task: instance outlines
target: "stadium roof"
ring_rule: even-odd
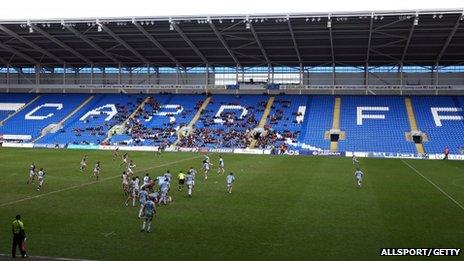
[[[363,66],[367,63],[373,66],[398,64],[426,66],[459,64],[464,62],[464,37],[463,10],[423,10],[421,11],[393,11],[285,14],[279,15],[245,15],[153,17],[100,18],[0,21],[0,64],[23,67],[32,67],[37,64],[47,67],[67,66],[72,67],[103,66],[111,67],[164,66],[172,67],[217,66],[315,66],[330,65]]]

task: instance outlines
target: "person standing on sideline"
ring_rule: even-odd
[[[444,150],[444,152],[443,152],[445,156],[444,156],[443,160],[448,160],[449,150],[449,149],[447,146]]]
[[[24,225],[22,221],[21,222],[21,217],[18,213],[18,215],[16,215],[15,219],[12,224],[13,241],[12,246],[12,258],[16,258],[16,248],[19,247],[22,257],[27,257],[27,254],[25,248],[23,244],[26,238],[25,232],[24,229]]]

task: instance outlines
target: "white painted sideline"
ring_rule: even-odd
[[[99,183],[108,180],[121,177],[119,176],[121,175],[115,175],[117,176],[112,176],[104,178],[99,181],[94,181],[81,184],[57,190],[42,194],[27,197],[9,202],[4,203],[0,204],[0,208],[1,207],[12,205],[21,202],[34,199],[43,197],[48,195],[55,194],[61,192],[70,190],[75,189],[86,186]],[[161,167],[168,166],[174,164],[192,160],[198,158],[203,157],[200,155],[198,156],[192,157],[163,164],[148,168],[141,170],[135,171],[135,173],[142,172],[149,170],[154,169]]]
[[[93,260],[85,259],[77,259],[71,258],[57,257],[39,256],[27,256],[29,257],[25,260],[54,260],[73,261],[91,261]],[[2,258],[6,258],[9,260],[11,257],[11,255],[5,254],[0,254],[0,259]]]
[[[463,210],[464,210],[464,206],[461,204],[451,196],[442,189],[432,181],[426,177],[424,175],[411,165],[402,159],[401,160],[402,162],[419,175],[431,184],[436,188],[443,194],[447,197],[459,207]]]

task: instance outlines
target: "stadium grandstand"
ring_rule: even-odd
[[[0,21],[0,88],[1,132],[4,142],[16,142],[46,146],[127,146],[158,147],[166,149],[257,149],[281,153],[292,151],[390,153],[417,155],[438,154],[447,146],[453,154],[460,154],[464,145],[464,125],[462,109],[464,105],[463,14],[462,10],[396,11],[313,13],[271,15],[233,15],[26,20]]]

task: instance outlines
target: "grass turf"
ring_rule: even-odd
[[[225,176],[216,175],[218,156],[213,154],[210,158],[214,164],[210,178],[206,181],[198,174],[193,198],[186,198],[186,191],[177,192],[177,173],[192,166],[200,170],[202,157],[198,154],[182,153],[165,153],[159,156],[144,152],[128,153],[137,165],[137,175],[143,176],[145,168],[152,178],[169,169],[175,177],[171,191],[173,203],[168,206],[160,206],[151,234],[139,232],[141,222],[137,217],[138,208],[122,206],[125,199],[121,192],[119,159],[113,162],[111,151],[94,151],[0,148],[0,253],[10,253],[11,223],[15,214],[21,213],[26,227],[30,255],[110,260],[175,259],[311,259],[315,260],[342,259],[368,260],[378,257],[380,247],[463,247],[464,225],[464,210],[399,159],[361,159],[361,166],[366,175],[363,189],[356,188],[353,175],[354,169],[350,158],[330,158],[223,154],[227,171],[234,171],[237,178],[232,195],[225,194]],[[409,164],[459,202],[464,204],[464,161],[432,161],[408,160]],[[33,162],[46,169],[46,183],[44,192],[35,191],[35,186],[26,184],[29,163]],[[92,183],[91,170],[96,160],[102,161],[102,181]],[[89,154],[89,167],[85,174],[79,172],[79,161],[84,154]]]

